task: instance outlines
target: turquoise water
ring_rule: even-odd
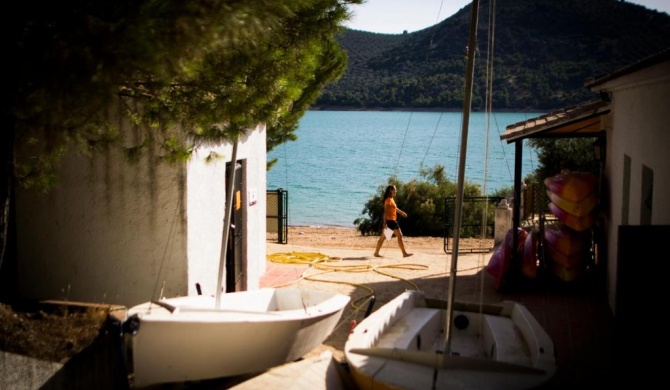
[[[277,157],[279,162],[268,172],[268,190],[284,189],[288,191],[288,223],[292,226],[331,226],[354,227],[353,221],[359,218],[366,202],[379,191],[379,186],[386,186],[389,177],[395,174],[404,182],[418,177],[421,167],[431,168],[437,164],[444,165],[449,180],[456,182],[457,176],[462,116],[460,112],[442,113],[430,112],[328,111],[308,111],[301,119],[296,134],[299,140],[281,145],[267,155],[269,159]],[[497,189],[512,187],[514,178],[514,145],[500,140],[500,136],[508,125],[538,116],[538,113],[498,113],[488,116],[483,113],[472,113],[470,121],[465,175],[467,181],[478,185],[489,194]],[[524,143],[522,171],[524,176],[535,169],[537,162],[535,152]],[[488,145],[485,140],[488,127]]]

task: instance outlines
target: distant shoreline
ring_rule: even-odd
[[[290,229],[311,228],[318,229],[333,229],[352,230],[356,230],[357,228],[353,226],[334,225],[322,224],[289,224],[288,227]]]
[[[313,106],[307,110],[310,111],[369,111],[392,112],[447,112],[451,113],[456,112],[461,112],[462,108],[451,108],[429,107],[417,107],[413,108],[401,107],[368,107],[364,108],[344,106]],[[544,113],[549,112],[549,110],[529,109],[522,110],[512,109],[498,109],[493,111],[493,113]],[[477,110],[473,110],[474,113],[484,113],[484,111]]]

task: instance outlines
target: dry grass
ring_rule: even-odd
[[[77,308],[61,305],[32,305],[12,306],[0,303],[0,350],[48,361],[63,363],[73,356],[86,348],[95,340],[107,317],[110,309],[102,307]]]

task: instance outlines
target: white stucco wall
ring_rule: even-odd
[[[188,211],[188,255],[189,261],[188,280],[188,294],[196,294],[196,283],[200,283],[203,294],[212,294],[216,291],[222,245],[223,223],[225,216],[225,167],[232,157],[232,143],[208,148],[200,148],[194,154],[187,167]],[[265,129],[262,125],[238,143],[237,160],[244,160],[243,171],[245,185],[242,206],[245,223],[242,245],[247,264],[245,284],[248,290],[258,289],[260,277],[266,270],[266,252],[265,237],[266,233],[265,202],[266,172]],[[223,157],[206,162],[211,151]],[[255,199],[254,204],[250,204]]]
[[[129,165],[119,151],[114,150],[88,158],[72,154],[64,159],[60,175],[60,185],[47,195],[26,191],[16,191],[18,276],[21,296],[34,299],[64,299],[76,301],[112,303],[130,306],[156,298],[162,287],[164,296],[195,294],[195,281],[203,284],[203,293],[213,293],[217,275],[221,244],[225,198],[225,164],[231,158],[232,144],[198,148],[190,162],[177,165],[157,162],[157,158],[144,158],[136,165]],[[248,258],[247,289],[258,288],[258,279],[265,270],[265,197],[259,195],[254,206],[243,205],[247,223],[243,252]],[[246,168],[245,187],[264,191],[266,184],[265,126],[259,126],[239,143],[237,158],[243,161]],[[222,158],[209,163],[204,162],[210,148],[218,151]]]
[[[611,307],[616,311],[615,302],[617,260],[618,226],[624,224],[622,220],[624,173],[624,156],[629,156],[631,161],[629,212],[627,225],[640,225],[640,205],[642,201],[642,167],[646,166],[653,171],[652,225],[670,224],[670,147],[670,62],[665,62],[621,77],[599,86],[597,90],[603,89],[612,93],[612,111],[610,123],[607,127],[607,158],[605,175],[608,179],[605,192],[610,196],[607,213],[609,219],[607,224],[608,260],[608,296]]]
[[[267,161],[266,140],[266,129],[264,125],[258,127],[257,131],[251,132],[243,144],[248,150],[245,177],[247,197],[245,206],[247,223],[245,232],[246,236],[246,246],[247,276],[246,285],[248,290],[254,290],[260,288],[260,277],[266,272],[267,264],[267,252],[266,237],[267,233],[266,220]]]

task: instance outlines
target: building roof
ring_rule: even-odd
[[[534,118],[507,126],[505,132],[500,136],[501,140],[505,140],[510,143],[526,138],[540,138],[563,137],[588,136],[596,136],[602,129],[600,120],[600,116],[610,112],[610,106],[608,102],[600,100],[595,100],[568,107]]]

